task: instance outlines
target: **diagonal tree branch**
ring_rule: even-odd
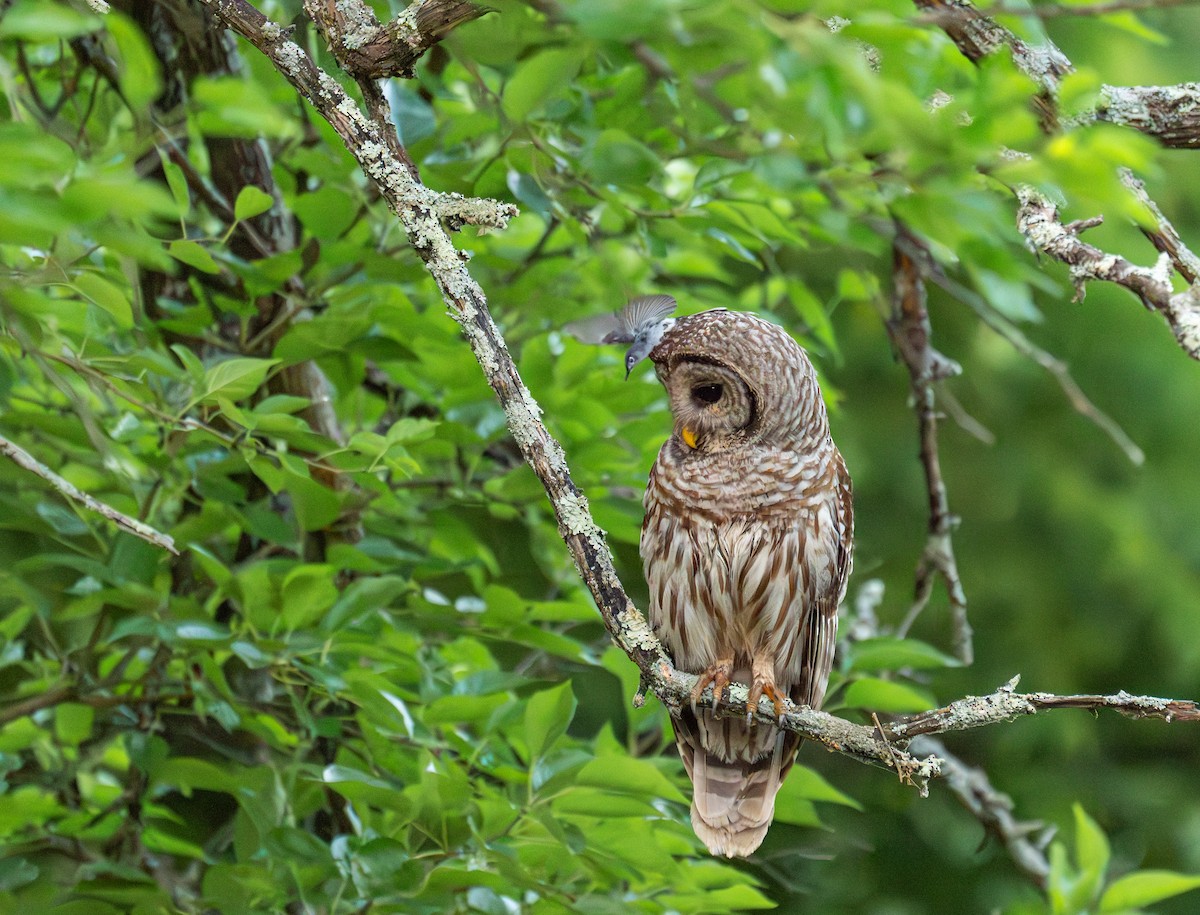
[[[949,751],[941,740],[929,736],[915,737],[910,746],[914,752],[936,755],[942,762],[942,780],[960,802],[982,825],[988,834],[1002,843],[1014,863],[1034,885],[1044,890],[1051,866],[1045,850],[1055,833],[1055,827],[1038,821],[1021,821],[1014,816],[1012,799],[992,785],[985,771],[969,765]]]
[[[125,514],[84,492],[34,458],[26,451],[4,437],[0,437],[0,453],[8,457],[15,463],[45,480],[63,496],[110,520],[123,530],[152,544],[167,550],[175,555],[180,555],[171,537],[156,530],[150,526]]]
[[[1081,240],[1080,232],[1096,223],[1063,224],[1055,206],[1041,194],[1028,187],[1016,189],[1019,205],[1017,226],[1036,248],[1069,266],[1076,291],[1075,301],[1083,300],[1085,282],[1091,279],[1107,281],[1123,287],[1135,294],[1147,309],[1159,313],[1165,318],[1181,348],[1194,359],[1200,360],[1200,284],[1194,283],[1181,292],[1174,293],[1171,281],[1172,254],[1164,250],[1154,268],[1138,267],[1121,256],[1108,253]]]

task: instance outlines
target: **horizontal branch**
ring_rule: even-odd
[[[1125,126],[1152,137],[1167,148],[1200,149],[1200,85],[1196,82],[1162,86],[1102,86],[1098,103],[1093,111],[1072,122],[1077,123],[1093,120]]]
[[[988,696],[969,696],[938,709],[895,721],[885,726],[884,735],[887,739],[901,741],[919,736],[974,729],[1053,709],[1112,710],[1130,718],[1158,718],[1168,722],[1200,722],[1200,706],[1194,701],[1131,695],[1124,690],[1112,695],[1078,695],[1062,696],[1041,692],[1024,694],[1015,692],[1016,678],[1011,682]]]
[[[0,437],[0,452],[22,467],[46,481],[63,496],[110,520],[123,530],[176,555],[180,555],[172,538],[100,501],[79,489],[38,461],[26,451],[4,437]]]

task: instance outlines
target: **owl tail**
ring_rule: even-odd
[[[689,711],[675,721],[677,741],[686,768],[694,786],[691,816],[694,831],[714,856],[747,857],[761,845],[774,815],[775,799],[783,779],[791,768],[800,740],[796,735],[764,724],[748,724],[740,718],[715,718],[706,709],[693,716]]]

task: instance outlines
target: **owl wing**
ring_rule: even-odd
[[[839,605],[844,597],[852,565],[853,535],[853,504],[850,478],[840,454],[834,450],[829,476],[829,500],[812,515],[814,523],[801,527],[801,535],[809,541],[801,554],[806,557],[808,567],[803,577],[807,584],[805,598],[794,629],[782,628],[780,654],[791,658],[795,675],[788,695],[794,703],[819,709],[823,700],[835,653]]]

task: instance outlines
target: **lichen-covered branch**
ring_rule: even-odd
[[[893,309],[886,326],[897,353],[909,370],[914,409],[918,419],[921,462],[925,473],[929,502],[928,537],[917,568],[914,602],[897,634],[902,638],[930,600],[937,577],[944,582],[951,605],[954,653],[965,665],[973,662],[972,630],[968,619],[966,597],[958,571],[951,535],[959,520],[950,511],[947,490],[942,476],[938,448],[938,415],[934,384],[961,372],[960,366],[933,348],[930,342],[931,330],[926,304],[926,292],[920,264],[910,250],[921,243],[899,225],[897,242],[893,250]]]
[[[19,446],[4,437],[0,437],[0,453],[8,457],[15,463],[46,481],[63,496],[108,519],[127,532],[174,554],[180,555],[172,538],[100,501],[75,486],[40,462]]]
[[[382,25],[364,0],[305,0],[304,7],[330,41],[334,53],[345,70],[357,79],[379,79],[394,76],[412,79],[414,65],[424,53],[457,26],[485,15],[490,9],[462,0],[417,0],[392,21]]]
[[[924,735],[966,730],[1009,721],[1048,710],[1068,708],[1095,711],[1110,709],[1130,718],[1158,718],[1168,722],[1200,722],[1200,706],[1194,701],[1131,695],[1123,691],[1110,695],[1093,694],[1062,696],[1045,693],[1016,693],[1015,687],[1019,677],[987,696],[968,696],[940,708],[892,722],[883,728],[886,739],[901,741]]]
[[[1172,224],[1146,192],[1144,184],[1128,169],[1120,169],[1122,182],[1154,218],[1155,228],[1142,228],[1143,233],[1159,251],[1169,257],[1176,271],[1188,282],[1194,284],[1200,279],[1200,258],[1185,244]]]
[[[390,150],[388,140],[379,126],[368,119],[336,80],[315,65],[304,50],[289,38],[290,31],[270,20],[245,0],[200,0],[230,28],[248,40],[271,60],[279,71],[338,133],[367,176],[375,182],[384,198],[400,218],[414,243],[422,250],[422,238],[437,244],[437,238],[424,231],[430,216],[435,222],[444,216],[452,223],[485,225],[494,228],[504,228],[517,211],[514,205],[468,198],[458,194],[440,194],[420,184]],[[464,257],[450,246],[448,251],[439,245],[437,255],[460,261]]]
[[[1059,217],[1057,207],[1032,188],[1023,187],[1016,190],[1019,203],[1018,227],[1035,248],[1068,265],[1076,290],[1075,301],[1083,299],[1086,280],[1102,280],[1122,286],[1136,295],[1146,308],[1163,315],[1182,349],[1194,359],[1200,360],[1200,285],[1194,283],[1179,293],[1174,292],[1171,281],[1173,256],[1165,250],[1153,268],[1140,267],[1118,255],[1108,253],[1085,242],[1080,237],[1081,232],[1095,222],[1064,224]]]
[[[954,42],[962,54],[975,63],[1002,48],[1008,48],[1017,67],[1040,87],[1039,101],[1043,124],[1049,126],[1057,123],[1054,98],[1063,78],[1075,70],[1071,62],[1052,42],[1031,46],[981,11],[969,0],[914,0],[914,5],[924,12],[923,19],[939,26]],[[1072,119],[1072,124],[1102,121],[1128,127],[1151,137],[1168,148],[1200,148],[1200,83],[1184,83],[1170,86],[1102,86],[1095,110]]]
[[[1111,123],[1131,128],[1154,138],[1166,148],[1200,149],[1200,82],[1163,86],[1102,86],[1096,108],[1081,120],[1094,120]]]
[[[1083,297],[1084,283],[1090,279],[1112,282],[1131,290],[1147,308],[1163,315],[1186,354],[1200,360],[1200,294],[1195,277],[1196,261],[1180,268],[1182,243],[1137,181],[1128,174],[1124,182],[1153,212],[1160,226],[1157,233],[1146,233],[1164,255],[1153,268],[1144,268],[1082,242],[1079,235],[1098,221],[1090,220],[1064,225],[1058,217],[1057,208],[1039,193],[1028,187],[1018,188],[1018,227],[1037,249],[1070,266],[1078,301]],[[1038,101],[1044,127],[1052,130],[1057,124],[1055,98],[1061,79],[1075,68],[1053,43],[1032,47],[980,11],[968,0],[913,0],[949,36],[964,55],[973,62],[1007,46],[1017,67],[1042,88]],[[1161,87],[1102,87],[1100,103],[1094,112],[1072,121],[1073,125],[1097,119],[1137,129],[1169,147],[1200,148],[1200,83]],[[1189,280],[1189,288],[1177,294],[1173,291],[1170,272],[1173,265]]]

